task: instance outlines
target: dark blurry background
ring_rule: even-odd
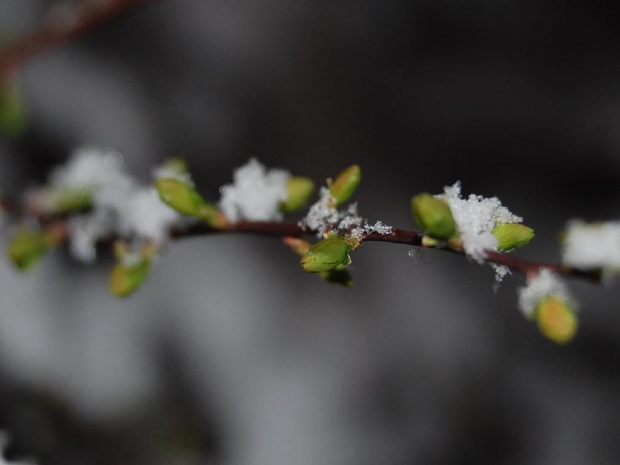
[[[521,275],[510,278],[493,294],[493,271],[459,257],[417,252],[411,258],[407,247],[369,243],[353,256],[356,288],[335,288],[300,270],[297,258],[272,239],[238,236],[199,238],[173,244],[156,266],[147,284],[132,298],[121,301],[107,294],[108,259],[93,267],[80,266],[59,251],[29,276],[18,275],[4,260],[0,268],[0,428],[13,434],[8,457],[34,456],[42,464],[401,465],[418,464],[620,464],[620,314],[618,289],[573,282],[570,287],[582,308],[580,333],[567,348],[546,341],[516,307],[516,289],[524,283]],[[559,260],[558,234],[568,219],[620,219],[620,33],[610,1],[527,2],[512,0],[293,1],[162,0],[138,9],[23,67],[18,77],[28,112],[28,129],[21,137],[0,140],[0,189],[8,196],[45,181],[48,171],[84,144],[120,150],[130,171],[147,181],[150,167],[169,156],[185,156],[202,193],[217,200],[219,186],[230,181],[233,169],[251,158],[320,180],[358,162],[365,176],[357,197],[362,215],[404,228],[412,227],[408,207],[412,193],[437,191],[461,179],[464,191],[498,197],[537,231],[536,240],[518,255],[544,260]],[[61,7],[58,1],[0,0],[0,33],[5,39],[30,31]]]

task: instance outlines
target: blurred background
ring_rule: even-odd
[[[31,275],[21,275],[5,260],[0,263],[0,429],[12,435],[7,458],[35,457],[40,464],[403,465],[416,464],[616,464],[620,462],[620,291],[616,288],[571,281],[571,290],[581,305],[581,326],[575,341],[563,348],[545,340],[517,308],[516,289],[525,283],[521,275],[510,277],[494,294],[492,270],[450,254],[413,252],[407,246],[369,243],[353,255],[354,289],[337,288],[301,271],[298,258],[274,239],[248,236],[187,239],[171,245],[154,269],[146,285],[127,301],[107,294],[108,257],[91,267],[75,263],[62,251],[52,254]],[[410,229],[409,198],[420,191],[437,192],[461,179],[464,193],[496,195],[538,233],[536,239],[518,255],[541,260],[559,260],[558,235],[569,218],[620,219],[620,30],[606,1],[428,0],[287,1],[159,0],[131,11],[54,52],[35,58],[20,69],[18,80],[27,113],[27,128],[20,136],[0,138],[0,190],[9,197],[44,182],[50,170],[83,144],[121,151],[129,171],[147,183],[151,166],[171,156],[186,157],[199,190],[213,201],[236,168],[254,156],[267,165],[322,180],[357,162],[365,176],[356,196],[363,217]],[[0,37],[17,38],[53,16],[83,2],[0,0]]]

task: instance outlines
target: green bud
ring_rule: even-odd
[[[428,193],[422,193],[415,196],[411,199],[411,212],[415,222],[426,234],[434,238],[441,239],[448,239],[456,234],[456,225],[449,206],[447,202]]]
[[[85,187],[84,188],[68,189],[61,189],[56,191],[51,194],[51,208],[54,212],[61,213],[65,213],[88,210],[92,205],[92,189]]]
[[[513,223],[498,224],[493,230],[492,233],[498,240],[498,244],[497,249],[500,251],[505,251],[526,245],[530,242],[535,235],[533,229],[521,224]]]
[[[301,262],[304,271],[313,273],[324,272],[332,270],[342,270],[352,263],[349,254],[355,247],[342,236],[332,235],[324,239],[313,245],[306,254],[302,257]]]
[[[214,205],[207,202],[201,196],[192,186],[177,179],[171,178],[162,178],[155,181],[155,186],[162,201],[174,209],[182,214],[200,219],[214,228],[224,228],[228,223],[225,217]]]
[[[10,242],[7,248],[7,253],[10,259],[19,270],[24,272],[32,269],[44,256],[47,252],[49,248],[53,245],[51,240],[43,231],[33,231],[22,227],[15,235]]]
[[[281,204],[281,210],[286,213],[294,212],[304,207],[307,203],[314,190],[314,183],[311,179],[304,177],[292,177],[288,180],[287,187],[287,200]]]
[[[17,136],[21,134],[26,129],[26,113],[24,104],[16,82],[14,79],[4,77],[0,75],[0,133],[10,137]]]
[[[361,169],[357,164],[344,169],[329,186],[331,196],[335,199],[336,203],[335,208],[341,205],[345,202],[353,195],[361,181]]]
[[[134,263],[125,263],[122,261],[116,264],[112,269],[109,280],[109,289],[112,294],[118,297],[127,297],[137,290],[144,282],[149,274],[151,261],[145,258],[140,258]]]
[[[548,296],[541,299],[536,308],[534,318],[536,319],[539,330],[547,338],[559,344],[564,344],[570,342],[576,333],[578,325],[578,319],[573,310],[569,307],[565,301],[554,296]]]

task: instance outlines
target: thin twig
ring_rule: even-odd
[[[223,229],[214,228],[203,223],[195,223],[182,227],[173,228],[170,232],[170,238],[174,240],[217,234],[238,233],[268,236],[277,238],[292,237],[316,237],[316,231],[308,230],[296,223],[251,221],[242,221],[228,225]],[[487,250],[485,262],[505,266],[514,271],[519,272],[527,276],[534,275],[545,269],[564,276],[591,281],[597,283],[602,283],[603,274],[601,269],[583,270],[558,263],[529,261],[510,254]],[[6,213],[18,217],[29,217],[37,219],[43,227],[49,229],[53,228],[56,236],[61,243],[69,240],[70,234],[67,215],[54,215],[38,211],[36,205],[31,205],[0,197],[0,206]],[[429,248],[466,256],[462,249],[453,246],[446,242],[440,242],[429,245],[423,242],[424,234],[417,231],[393,228],[391,232],[386,234],[375,232],[367,233],[361,237],[361,243],[368,242],[379,242],[403,244],[408,246]],[[109,237],[102,244],[109,243],[118,237]]]
[[[74,9],[55,16],[50,19],[33,32],[11,43],[0,50],[0,76],[7,74],[15,70],[33,58],[55,49],[66,43],[107,22],[134,7],[154,1],[155,0],[91,0],[81,4]]]

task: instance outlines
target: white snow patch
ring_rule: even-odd
[[[283,170],[271,170],[267,171],[263,165],[255,159],[251,159],[248,163],[237,169],[233,175],[233,184],[224,185],[220,188],[221,196],[219,207],[231,222],[236,222],[241,220],[262,221],[279,221],[283,218],[279,207],[287,198],[287,183],[291,174]]]
[[[89,187],[95,188],[109,184],[114,183],[117,176],[125,174],[122,172],[123,162],[123,158],[120,153],[111,151],[105,151],[90,147],[84,147],[76,150],[67,164],[57,168],[53,171],[50,177],[50,184],[52,187],[69,189]]]
[[[369,234],[375,232],[384,235],[392,233],[393,228],[379,221],[371,225],[362,217],[358,214],[357,207],[357,203],[350,204],[346,210],[339,211],[333,207],[335,201],[326,187],[322,187],[320,191],[320,197],[318,201],[311,206],[308,213],[299,224],[307,230],[316,231],[318,236],[322,237],[329,232],[337,233],[340,231],[348,231],[351,237],[360,240]]]
[[[543,269],[534,277],[528,277],[527,282],[527,286],[518,289],[519,305],[524,314],[528,317],[532,316],[540,299],[549,296],[553,296],[562,300],[572,308],[576,309],[575,303],[569,294],[566,285],[558,275],[547,269]]]
[[[564,264],[582,269],[605,268],[620,268],[620,221],[587,224],[581,221],[573,220],[568,224],[563,242],[562,260]]]
[[[122,210],[119,210],[119,229],[121,234],[130,236],[134,235],[140,237],[155,240],[160,242],[165,240],[171,227],[183,218],[177,212],[161,201],[159,195],[154,187],[148,187],[135,189]]]
[[[443,194],[436,196],[448,202],[463,244],[465,253],[481,264],[486,257],[485,250],[497,250],[497,240],[492,233],[495,226],[499,224],[510,223],[522,223],[522,218],[513,214],[505,207],[501,203],[497,197],[487,198],[478,195],[472,194],[466,199],[461,198],[461,185],[459,180],[452,186],[446,186]]]

